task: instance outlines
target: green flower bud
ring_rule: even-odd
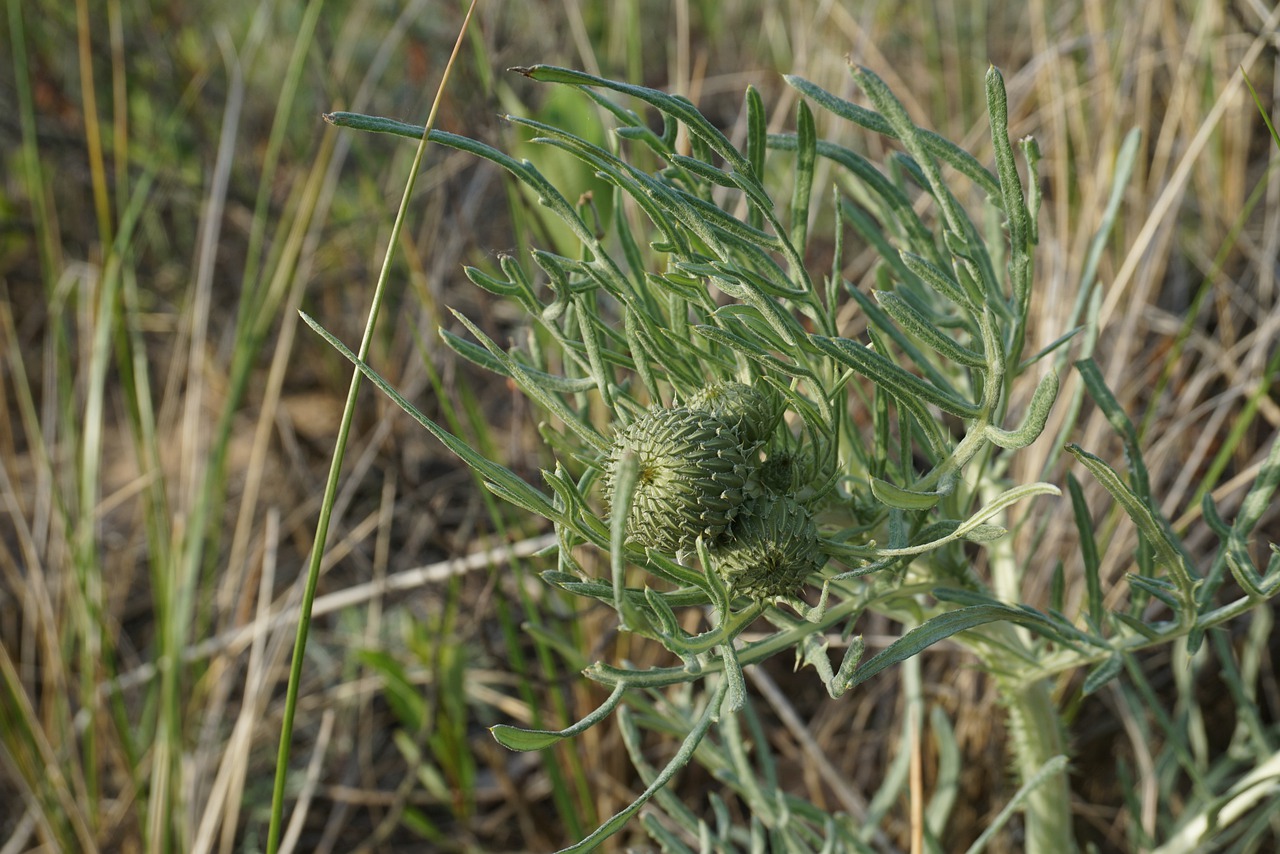
[[[710,543],[724,533],[738,513],[743,502],[757,490],[753,467],[736,431],[722,419],[710,413],[686,408],[655,409],[616,434],[606,465],[604,484],[605,500],[612,504],[617,470],[626,454],[634,454],[638,464],[637,481],[627,522],[628,540],[672,554],[693,549],[699,534]]]
[[[733,595],[744,595],[759,601],[797,593],[808,576],[822,568],[828,560],[821,550],[817,530],[808,510],[788,496],[767,495],[748,504],[735,522],[730,536],[713,553],[714,568]]]
[[[815,462],[811,453],[798,449],[771,452],[760,465],[760,479],[763,486],[771,492],[782,494],[792,494],[811,483],[815,476]]]
[[[783,414],[784,408],[778,395],[770,388],[762,383],[758,388],[737,382],[716,382],[700,390],[690,397],[686,403],[687,408],[707,411],[722,418],[737,430],[748,447],[755,447],[766,441],[775,430]]]

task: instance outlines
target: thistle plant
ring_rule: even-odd
[[[783,790],[743,670],[772,656],[791,652],[835,698],[947,637],[971,651],[996,681],[1007,715],[1019,792],[989,833],[1021,811],[1028,851],[1069,850],[1072,832],[1062,717],[1049,689],[1054,674],[1090,667],[1084,691],[1098,690],[1137,649],[1178,640],[1194,652],[1208,629],[1247,611],[1280,590],[1280,556],[1258,571],[1244,546],[1280,476],[1280,452],[1274,451],[1234,525],[1213,517],[1224,542],[1218,559],[1203,577],[1151,499],[1133,432],[1087,359],[1078,365],[1084,387],[1127,439],[1128,478],[1080,447],[1067,449],[1111,494],[1140,530],[1130,607],[1108,611],[1095,583],[1081,615],[1016,600],[1034,542],[1036,510],[1061,492],[1052,482],[1010,483],[1011,459],[1043,433],[1066,367],[1067,330],[1034,330],[1053,345],[1026,353],[1039,203],[1036,142],[1020,142],[1025,184],[1008,133],[1005,88],[994,67],[985,79],[995,171],[958,146],[918,126],[874,72],[850,68],[869,107],[846,101],[800,78],[786,79],[802,95],[791,134],[768,134],[763,99],[747,90],[745,142],[736,146],[685,98],[558,67],[516,69],[535,81],[577,88],[614,127],[608,147],[525,117],[509,121],[586,165],[613,189],[599,200],[551,184],[535,166],[468,138],[431,130],[427,140],[472,154],[504,168],[581,247],[573,257],[543,249],[465,273],[475,285],[522,308],[529,322],[515,346],[502,347],[473,320],[455,311],[464,334],[439,331],[453,352],[516,384],[542,411],[540,430],[555,463],[532,485],[430,421],[328,332],[313,326],[477,473],[494,494],[555,526],[555,565],[541,577],[557,589],[613,607],[620,628],[662,645],[672,663],[643,670],[620,660],[593,663],[584,674],[610,691],[598,709],[563,731],[493,727],[496,740],[513,750],[539,750],[615,716],[645,791],[568,851],[588,851],[650,805],[643,826],[664,850],[866,851],[892,798],[878,798],[858,817],[828,812]],[[696,808],[675,798],[666,785],[692,761],[705,766],[750,812],[747,826],[733,824],[720,792]],[[881,165],[816,133],[815,107],[901,147]],[[871,611],[903,624],[902,638],[865,661],[857,621]],[[422,139],[424,128],[378,117],[335,113],[334,124]],[[650,767],[641,746],[646,731],[680,740],[663,768]],[[878,256],[865,282],[846,281],[846,262],[853,244]],[[804,263],[817,231],[835,256],[821,276]],[[1086,549],[1095,540],[1075,481],[1071,498]],[[1233,575],[1244,593],[1224,606],[1213,595]],[[929,831],[943,838],[947,812],[931,810]],[[690,609],[701,614],[701,631],[686,631]],[[827,640],[849,640],[835,663]],[[1120,181],[1137,147],[1128,145]],[[813,193],[818,174],[833,183]]]

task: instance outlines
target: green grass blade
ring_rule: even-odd
[[[305,649],[310,627],[312,606],[314,602],[339,478],[360,385],[361,371],[356,371],[352,376],[322,501],[315,539],[309,562],[289,675],[273,789],[271,812],[266,843],[267,854],[277,854],[280,839],[284,808],[284,799],[294,721],[300,688]],[[419,142],[392,229],[387,249],[371,302],[368,318],[357,357],[361,362],[367,357],[390,271],[392,260],[426,148],[425,132]],[[426,123],[427,128],[433,124],[450,71],[457,57],[476,4],[473,0],[463,21],[458,39],[445,69]]]

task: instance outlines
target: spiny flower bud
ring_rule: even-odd
[[[672,554],[693,549],[699,534],[709,542],[724,534],[745,500],[756,491],[754,468],[745,451],[738,433],[724,420],[708,412],[682,408],[652,410],[616,435],[607,461],[604,488],[606,501],[612,504],[617,474],[625,454],[634,454],[638,464],[637,481],[627,522],[628,540]]]
[[[731,537],[713,552],[714,568],[733,595],[744,595],[759,601],[797,593],[807,577],[825,566],[826,557],[821,550],[817,530],[808,511],[792,498],[780,495],[766,495],[749,503],[735,521]]]
[[[758,446],[767,440],[775,430],[782,416],[784,407],[778,395],[768,386],[754,387],[738,382],[725,381],[714,383],[698,391],[688,399],[685,405],[690,409],[705,410],[724,419],[738,431],[744,443],[750,447]]]
[[[811,483],[815,476],[815,462],[811,453],[799,449],[794,450],[782,450],[770,452],[760,467],[760,479],[763,486],[771,492],[782,494],[794,493],[803,487]]]

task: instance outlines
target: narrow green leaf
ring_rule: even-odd
[[[1007,431],[988,424],[983,434],[992,442],[1001,448],[1010,449],[1020,449],[1033,443],[1043,431],[1059,389],[1059,380],[1056,371],[1051,370],[1039,383],[1028,406],[1022,425],[1016,431]]]
[[[972,350],[961,345],[934,325],[932,321],[899,295],[891,291],[877,291],[873,294],[884,310],[900,324],[905,331],[940,354],[949,361],[972,368],[983,368],[987,366],[987,360],[984,354]]]
[[[603,95],[590,89],[581,89],[583,93],[599,106],[614,117],[621,125],[634,127],[644,125],[644,120],[640,115],[612,101]]]
[[[579,842],[563,849],[556,854],[577,854],[594,850],[606,839],[619,831],[656,793],[667,785],[692,759],[695,751],[705,737],[720,707],[728,685],[727,680],[721,680],[701,715],[682,743],[680,748],[668,763],[636,800],[606,821],[595,831]]]
[[[510,282],[505,282],[474,267],[466,266],[463,272],[471,282],[489,292],[501,297],[520,300],[523,295],[522,289],[517,284]]]
[[[577,317],[580,336],[587,352],[588,362],[599,393],[604,404],[611,412],[615,407],[613,393],[616,379],[601,354],[602,350],[599,338],[599,326],[600,322],[598,312],[594,310],[594,299],[589,296],[581,296],[573,301],[578,310]]]
[[[980,537],[988,520],[1018,501],[1039,495],[1061,495],[1056,486],[1045,483],[1033,483],[1012,488],[1001,494],[977,511],[967,520],[961,523],[953,521],[939,523],[936,530],[947,531],[943,536],[910,546],[887,548],[878,548],[873,551],[877,557],[906,556],[925,553],[954,540],[965,538],[972,532],[977,532]],[[922,534],[928,536],[931,532],[927,529]]]
[[[1050,610],[1055,611],[1062,611],[1065,606],[1065,573],[1063,561],[1059,559],[1055,563],[1051,579],[1050,592]]]
[[[1243,540],[1249,537],[1265,513],[1273,507],[1272,500],[1277,487],[1280,487],[1280,435],[1277,435],[1259,472],[1242,503],[1232,530],[1232,536]]]
[[[919,255],[903,250],[900,255],[907,268],[947,299],[959,306],[974,310],[976,304],[971,295],[966,294],[958,281],[947,272]]]
[[[1008,534],[1008,529],[1002,526],[986,523],[982,523],[966,531],[963,538],[970,542],[977,543],[985,543],[994,541],[1004,537]]]
[[[795,179],[791,207],[791,244],[802,251],[807,244],[809,209],[816,156],[816,129],[812,112],[804,101],[800,101],[798,106],[797,125],[797,156],[795,170]]]
[[[893,138],[900,138],[895,129],[884,116],[840,98],[804,79],[793,75],[784,75],[784,80],[820,106],[832,113],[874,132]],[[920,135],[929,153],[952,164],[962,173],[978,184],[990,198],[1000,197],[1000,188],[997,179],[971,155],[952,142],[932,132],[921,130]]]
[[[944,492],[920,492],[902,488],[880,478],[871,477],[870,484],[873,495],[882,503],[890,507],[906,510],[927,510],[936,505],[944,496]]]
[[[614,595],[614,606],[625,627],[625,613],[623,607],[623,595],[625,587],[625,561],[627,526],[638,481],[639,464],[635,454],[629,450],[623,454],[614,473],[614,492],[610,510],[610,540],[609,547],[611,576]]]
[[[860,666],[853,674],[848,687],[853,687],[866,681],[891,666],[920,653],[929,647],[953,635],[988,623],[1017,618],[1020,612],[1002,605],[977,605],[945,613],[931,619],[911,630]]]
[[[603,78],[580,71],[548,65],[535,65],[528,67],[516,67],[511,70],[538,81],[608,89],[636,98],[649,104],[664,114],[681,121],[689,131],[729,163],[734,170],[747,171],[751,166],[723,134],[700,113],[688,99],[672,95],[658,90]]]
[[[354,129],[369,132],[385,133],[399,136],[414,140],[421,140],[426,127],[389,118],[342,111],[322,114],[323,119],[334,126]],[[435,142],[436,135],[444,132],[433,130],[428,139]]]
[[[452,313],[504,367],[508,374],[518,386],[548,412],[558,418],[571,430],[590,446],[600,452],[607,451],[608,443],[592,427],[584,423],[571,412],[563,400],[538,384],[530,374],[528,369],[502,350],[475,324],[458,310],[450,309]]]
[[[1280,149],[1280,135],[1271,120],[1269,112],[1256,91],[1248,75],[1242,67],[1241,72],[1243,79],[1266,126],[1276,147]]]
[[[1121,654],[1116,654],[1104,659],[1101,663],[1091,670],[1084,680],[1082,691],[1083,696],[1091,695],[1111,681],[1123,670],[1123,659]]]
[[[1090,357],[1075,362],[1075,366],[1090,396],[1102,410],[1108,421],[1122,439],[1130,472],[1133,491],[1145,501],[1151,501],[1151,496],[1148,473],[1142,457],[1138,436],[1133,424],[1108,387],[1095,361]]]
[[[958,587],[936,587],[931,594],[940,602],[946,602],[966,606],[986,605],[1004,607],[1009,607],[988,593],[981,590]]]
[[[1118,621],[1138,634],[1151,641],[1159,641],[1163,639],[1163,635],[1159,630],[1128,614],[1120,611],[1116,611],[1111,614]]]
[[[1246,549],[1236,547],[1236,543],[1229,543],[1225,556],[1225,561],[1230,572],[1242,589],[1251,596],[1260,597],[1264,596],[1264,586],[1263,579],[1249,558]]]
[[[605,701],[596,709],[574,725],[558,731],[530,730],[502,724],[490,727],[490,732],[499,743],[511,750],[524,752],[543,749],[563,740],[577,736],[605,718],[617,707],[627,690],[627,684],[620,682]]]
[[[1001,190],[1001,198],[1009,229],[1010,254],[1009,265],[1016,302],[1025,310],[1029,296],[1031,259],[1027,251],[1030,242],[1030,219],[1008,134],[1008,112],[1007,95],[1001,73],[992,64],[986,74],[986,91],[991,132]]]
[[[888,353],[888,348],[880,345],[875,336],[880,335],[888,338],[918,367],[925,381],[941,389],[949,388],[954,381],[949,377],[922,352],[914,340],[896,324],[878,302],[850,283],[846,283],[845,292],[852,297],[867,316],[869,328],[868,332],[874,352]]]
[[[1182,593],[1185,607],[1194,607],[1192,597],[1201,580],[1194,578],[1191,567],[1179,543],[1175,542],[1165,523],[1157,515],[1159,511],[1151,506],[1126,485],[1115,471],[1101,459],[1085,451],[1075,444],[1068,444],[1065,449],[1085,466],[1122,507],[1155,550],[1158,559],[1175,580]]]
[[[728,688],[725,694],[723,705],[719,712],[721,718],[735,714],[741,711],[746,703],[747,691],[744,675],[732,639],[728,639],[717,646],[723,665],[724,676],[728,684]]]
[[[430,842],[444,843],[449,837],[437,827],[423,811],[411,805],[407,805],[403,808],[400,818],[404,825],[412,831]]]
[[[386,394],[403,410],[434,435],[452,452],[489,482],[501,488],[504,496],[508,496],[521,507],[553,521],[561,518],[548,496],[535,489],[508,469],[483,457],[467,443],[445,430],[420,412],[374,370],[361,360],[340,341],[304,312],[298,312],[305,322],[357,368],[367,378]]]
[[[695,849],[689,847],[676,832],[666,826],[660,818],[658,813],[650,812],[641,816],[640,820],[645,832],[664,854],[699,854]],[[710,850],[703,846],[702,851]]]
[[[1020,144],[1028,170],[1028,197],[1027,202],[1029,234],[1031,244],[1038,244],[1039,240],[1038,225],[1038,219],[1042,201],[1042,194],[1039,177],[1039,163],[1042,157],[1038,143],[1034,137],[1027,136],[1020,140]]]
[[[753,281],[748,277],[742,277],[737,283],[722,279],[716,280],[721,289],[755,309],[790,349],[797,348],[805,333],[803,328],[792,315],[783,309],[776,300],[767,294]]]
[[[693,327],[700,336],[729,348],[747,358],[783,375],[813,379],[813,374],[801,365],[786,362],[770,353],[761,350],[758,341],[752,341],[750,337],[731,330],[704,325]],[[740,324],[736,324],[738,329],[745,328]]]
[[[925,187],[935,199],[941,211],[948,230],[954,239],[963,239],[967,245],[961,255],[970,260],[976,277],[982,272],[982,279],[994,286],[993,278],[987,271],[987,266],[979,262],[980,256],[985,254],[985,247],[973,232],[972,223],[956,200],[949,186],[942,179],[935,157],[950,163],[959,170],[973,160],[972,156],[953,145],[941,147],[936,152],[931,149],[926,135],[913,121],[900,101],[877,74],[867,68],[850,63],[849,70],[854,79],[890,125],[921,171],[926,181]]]
[[[501,376],[511,377],[505,365],[484,348],[441,328],[439,334],[444,343],[452,350],[473,363]],[[596,379],[589,377],[571,378],[548,373],[526,366],[525,371],[530,379],[549,391],[557,393],[574,394],[586,392],[596,387]]]
[[[1078,531],[1081,555],[1085,570],[1087,607],[1090,620],[1094,626],[1102,626],[1105,614],[1105,609],[1100,580],[1100,557],[1094,533],[1093,521],[1080,483],[1072,474],[1068,473],[1067,478],[1076,526]]]
[[[899,367],[884,356],[850,339],[819,336],[810,336],[809,340],[819,349],[838,361],[870,379],[901,402],[918,401],[933,405],[956,416],[967,419],[977,418],[981,413],[979,406],[957,398],[949,392],[944,391]]]
[[[695,158],[672,153],[669,160],[675,165],[686,170],[704,180],[721,187],[736,189],[737,185],[730,175],[708,163]]]
[[[1056,339],[1031,356],[1024,359],[1018,364],[1015,374],[1020,375],[1037,362],[1060,349],[1084,330],[1084,326],[1077,326]]]
[[[865,158],[850,149],[825,140],[816,140],[816,153],[848,170],[855,179],[851,189],[871,194],[858,199],[860,204],[866,204],[885,224],[885,231],[900,231],[904,244],[921,247],[931,247],[934,243],[933,236],[916,213],[908,196]],[[798,151],[800,143],[796,134],[773,134],[768,137],[769,148],[785,151]],[[896,250],[889,254],[896,255]]]
[[[767,120],[763,100],[758,90],[753,86],[748,85],[745,100],[748,127],[746,145],[746,157],[757,180],[763,180],[767,145]],[[757,229],[763,225],[763,214],[753,206],[748,213],[748,223]]]
[[[623,309],[624,334],[635,358],[636,369],[646,390],[653,401],[661,403],[662,397],[657,378],[652,369],[652,364],[658,361],[654,348],[650,347],[650,340],[642,327],[642,323],[635,312],[628,307]]]
[[[677,618],[666,596],[650,588],[645,588],[645,598],[657,620],[659,630],[665,635],[672,637],[679,636],[682,632]]]
[[[1161,602],[1177,613],[1181,613],[1185,608],[1185,603],[1178,598],[1176,588],[1164,580],[1127,572],[1126,578],[1132,586],[1147,593]]]
[[[421,732],[428,722],[428,707],[423,691],[410,680],[403,664],[390,653],[376,649],[356,649],[356,658],[380,676],[383,686],[383,696],[402,725],[410,732]]]

